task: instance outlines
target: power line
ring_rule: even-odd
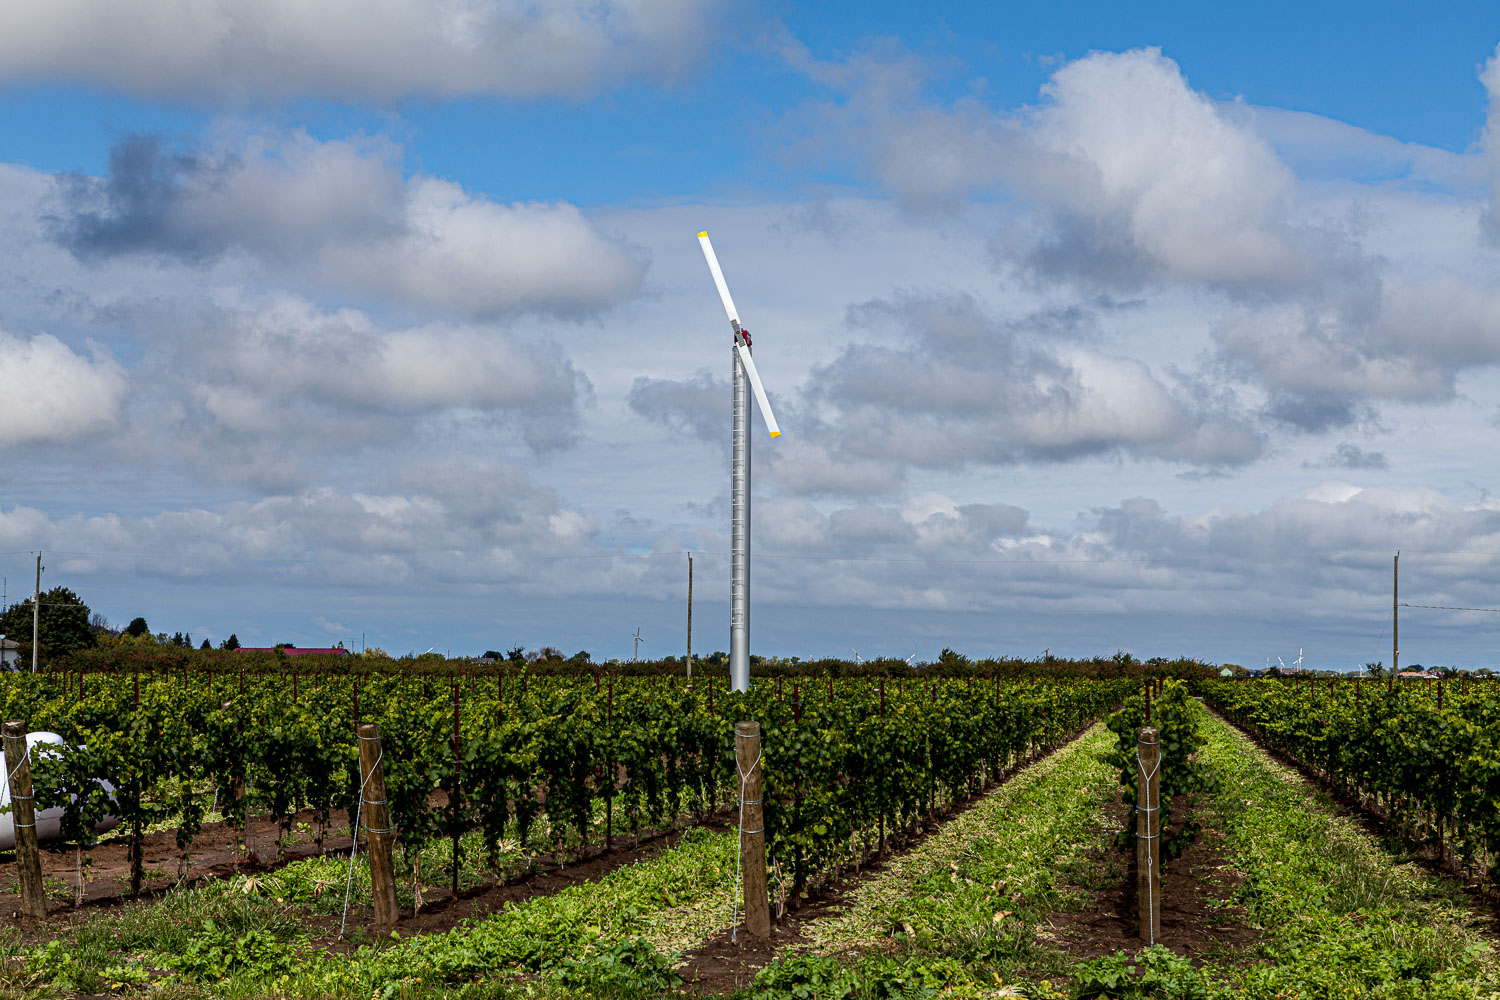
[[[1443,610],[1467,611],[1500,613],[1500,608],[1453,607],[1449,606],[1434,606],[1411,604],[1403,602],[1398,606],[1412,608]]]
[[[1037,564],[1078,564],[1143,563],[1152,561],[1147,557],[1117,558],[1036,559],[1021,558],[1017,559],[1002,558],[998,559],[948,559],[921,557],[887,557],[853,556],[777,553],[761,553],[763,558],[818,560],[833,562],[877,562],[886,563],[1014,565],[1021,566]]]

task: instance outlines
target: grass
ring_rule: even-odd
[[[1220,776],[1225,788],[1215,803],[1215,825],[1226,832],[1226,846],[1245,877],[1237,897],[1266,936],[1257,963],[1246,966],[1223,964],[1207,971],[1216,996],[1262,998],[1284,997],[1374,1000],[1415,1000],[1419,998],[1478,998],[1500,996],[1500,976],[1484,924],[1459,887],[1391,854],[1351,819],[1339,815],[1332,801],[1215,717],[1206,723],[1204,757]]]
[[[152,997],[295,998],[495,997],[651,996],[675,981],[671,954],[696,943],[730,921],[736,842],[732,834],[694,829],[675,847],[589,882],[531,899],[445,933],[369,941],[358,928],[352,938],[365,943],[351,952],[329,955],[312,945],[307,918],[314,913],[337,912],[342,905],[346,867],[336,859],[307,859],[265,876],[244,876],[200,888],[172,890],[157,900],[94,915],[65,932],[48,948],[23,948],[14,937],[0,938],[0,995],[26,1000],[61,997],[74,992],[113,992],[150,987]],[[368,867],[355,865],[365,889],[368,895]]]
[[[1050,995],[1048,975],[1063,974],[1068,964],[1038,936],[1038,926],[1050,912],[1084,906],[1090,898],[1084,887],[1103,878],[1099,863],[1086,855],[1109,837],[1105,804],[1113,798],[1118,778],[1106,758],[1114,737],[1098,724],[1076,742],[1020,774],[856,888],[846,912],[809,927],[811,943],[807,954],[789,955],[762,973],[756,993],[763,996],[795,996],[799,987],[816,996],[931,996],[942,990],[952,996]]]

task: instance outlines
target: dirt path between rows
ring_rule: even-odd
[[[1227,951],[1245,952],[1259,943],[1260,933],[1247,924],[1245,908],[1228,904],[1244,878],[1224,845],[1224,832],[1206,826],[1201,837],[1162,869],[1161,935],[1157,942],[1200,963],[1211,955],[1220,958]],[[1038,928],[1038,936],[1045,942],[1079,958],[1091,959],[1121,951],[1133,952],[1149,945],[1139,934],[1137,877],[1133,850],[1108,844],[1087,852],[1101,874],[1112,869],[1121,874],[1108,885],[1092,887],[1091,904],[1081,909],[1053,913]],[[1106,808],[1111,821],[1105,836],[1110,837],[1132,820],[1132,812],[1118,793]],[[1204,804],[1195,797],[1181,797],[1172,804],[1180,820],[1187,815],[1201,815]]]

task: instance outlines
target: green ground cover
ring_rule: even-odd
[[[1052,997],[1190,1000],[1475,1000],[1500,996],[1500,975],[1487,924],[1455,884],[1409,863],[1347,817],[1324,795],[1216,717],[1201,712],[1198,761],[1215,781],[1217,794],[1199,804],[1200,821],[1223,834],[1222,848],[1244,880],[1224,905],[1242,905],[1260,941],[1247,951],[1218,948],[1197,966],[1162,947],[1083,961],[1053,948],[1039,920],[1046,913],[1091,905],[1088,887],[1124,877],[1124,870],[1086,856],[1110,836],[1101,806],[1113,793],[1115,774],[1107,764],[1108,735],[1099,728],[1002,789],[857,890],[847,912],[812,929],[812,946],[774,962],[743,996],[766,1000],[785,997]]]
[[[1085,855],[1111,835],[1104,805],[1113,798],[1118,776],[1108,758],[1114,737],[1101,723],[1078,740],[1012,779],[859,887],[847,911],[810,928],[811,947],[764,970],[752,995],[764,997],[934,996],[1054,995],[1051,978],[1064,976],[1072,962],[1048,948],[1036,931],[1049,912],[1089,905],[1088,885],[1112,875]]]
[[[1402,859],[1337,810],[1331,800],[1216,717],[1203,727],[1208,740],[1202,755],[1223,781],[1223,792],[1214,802],[1213,824],[1225,832],[1235,865],[1246,877],[1237,897],[1265,937],[1254,963],[1238,966],[1226,963],[1204,971],[1213,996],[1345,1000],[1414,1000],[1418,998],[1485,998],[1500,995],[1500,972],[1483,922],[1457,885]]]
[[[44,947],[22,948],[13,937],[0,941],[0,995],[28,1000],[138,988],[163,997],[288,998],[507,997],[653,996],[675,984],[672,956],[729,923],[733,892],[735,841],[733,834],[693,829],[674,848],[609,873],[600,879],[529,900],[444,933],[369,942],[359,930],[352,937],[362,944],[351,952],[329,955],[311,945],[306,915],[342,906],[344,867],[329,861],[311,860],[290,865],[268,878],[175,891],[156,901],[93,917]]]

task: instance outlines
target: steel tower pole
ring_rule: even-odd
[[[730,675],[732,691],[748,692],[750,684],[748,636],[750,573],[750,507],[751,463],[749,433],[750,418],[748,378],[736,352],[732,350],[733,380],[731,461],[731,488]]]

